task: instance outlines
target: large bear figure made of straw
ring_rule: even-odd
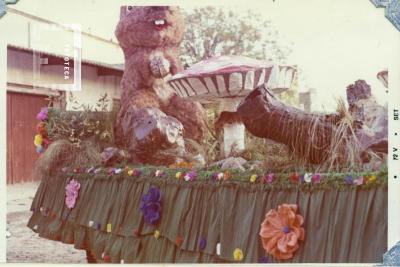
[[[127,7],[121,7],[121,16],[115,34],[123,50],[125,58],[125,69],[121,84],[122,89],[121,106],[117,119],[115,132],[117,143],[126,147],[130,152],[134,160],[142,163],[161,164],[172,164],[185,153],[184,144],[184,137],[199,142],[204,138],[206,127],[203,107],[198,103],[183,99],[176,95],[166,83],[166,79],[182,70],[182,65],[178,57],[178,50],[184,34],[184,20],[178,7],[155,6],[135,7]]]

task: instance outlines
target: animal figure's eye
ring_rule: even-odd
[[[132,6],[128,6],[127,9],[129,11],[130,11],[134,8]]]

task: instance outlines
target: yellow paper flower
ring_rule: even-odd
[[[256,181],[257,177],[256,173],[255,175],[254,173],[252,176],[251,174],[250,181],[250,182],[254,183]]]
[[[127,172],[129,176],[132,176],[134,172],[133,170],[130,170]]]
[[[107,234],[108,232],[109,234],[112,230],[112,226],[111,223],[108,223],[106,227]]]
[[[35,135],[34,141],[34,145],[37,146],[41,146],[43,141],[43,139],[41,135],[40,134],[36,134],[38,135]]]
[[[182,175],[182,173],[181,172],[177,172],[175,176],[177,179],[181,179]]]
[[[160,236],[160,231],[159,230],[155,230],[154,235],[154,236],[157,240]]]
[[[369,184],[374,183],[376,181],[377,177],[374,175],[370,175],[372,176],[367,176],[367,180],[366,183]]]
[[[243,253],[241,249],[237,248],[236,248],[233,253],[234,260],[239,261],[241,261],[243,258]]]

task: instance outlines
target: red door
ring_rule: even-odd
[[[48,102],[45,95],[32,95],[28,94],[7,92],[7,184],[31,181],[33,179],[32,175],[34,164],[39,155],[36,153],[33,141],[36,131],[36,126],[39,122],[36,118],[37,113],[39,112],[41,107],[47,106]]]

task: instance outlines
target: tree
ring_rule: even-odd
[[[272,26],[271,21],[264,19],[261,15],[251,10],[244,11],[239,13],[225,7],[215,7],[210,6],[184,10],[186,23],[186,30],[184,39],[181,45],[181,59],[186,67],[201,60],[220,55],[240,55],[247,56],[258,59],[274,61],[278,63],[284,63],[287,55],[291,52],[288,47],[278,43],[278,31]]]

